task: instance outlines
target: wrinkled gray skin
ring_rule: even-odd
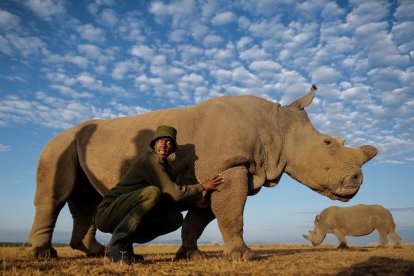
[[[340,243],[338,248],[348,248],[347,241],[345,236],[362,236],[370,234],[372,231],[377,230],[380,237],[379,247],[385,247],[388,242],[387,235],[390,235],[395,243],[395,247],[400,247],[401,240],[395,230],[395,225],[391,213],[386,209],[379,205],[361,205],[363,204],[349,207],[341,207],[333,206],[323,210],[315,219],[313,231],[309,231],[309,235],[303,235],[304,238],[312,242],[313,245],[316,246],[322,243],[327,233],[332,233],[337,237]]]
[[[219,173],[224,176],[224,182],[217,191],[211,192],[210,208],[202,209],[194,207],[187,212],[182,229],[182,246],[176,254],[176,258],[204,258],[204,253],[198,250],[197,241],[207,225],[216,218],[225,244],[223,253],[233,259],[252,259],[255,255],[243,241],[243,214],[247,196],[256,194],[263,186],[271,187],[276,186],[284,172],[313,190],[334,200],[349,201],[358,191],[363,180],[361,166],[377,154],[376,148],[368,145],[354,148],[347,147],[333,137],[320,133],[314,129],[304,109],[313,101],[316,86],[307,95],[285,106],[253,96],[228,96],[216,98],[188,108],[175,108],[108,120],[91,120],[64,131],[56,136],[47,144],[39,158],[35,199],[36,210],[29,241],[32,246],[30,253],[37,257],[57,257],[51,243],[54,226],[61,209],[67,202],[74,221],[70,246],[91,255],[103,254],[105,248],[95,240],[96,229],[93,223],[93,215],[103,195],[119,181],[139,154],[147,149],[156,128],[160,125],[172,125],[178,130],[178,151],[170,156],[173,172],[177,183],[194,184]]]

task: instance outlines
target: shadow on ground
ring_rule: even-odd
[[[343,276],[352,275],[414,275],[414,262],[404,260],[385,257],[370,257],[367,261],[360,263],[354,265],[339,272],[337,275]]]

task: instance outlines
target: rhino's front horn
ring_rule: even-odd
[[[363,159],[363,164],[367,162],[377,155],[378,151],[377,148],[374,147],[369,145],[364,145],[360,147],[365,157],[364,161]]]

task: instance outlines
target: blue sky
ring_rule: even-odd
[[[131,115],[159,109],[190,106],[211,98],[227,95],[254,95],[285,104],[303,95],[314,82],[319,88],[315,99],[307,111],[316,128],[326,134],[343,136],[349,146],[375,145],[380,154],[364,166],[364,183],[357,195],[348,203],[333,201],[314,192],[285,175],[277,187],[270,189],[264,188],[258,195],[249,198],[245,211],[245,240],[249,242],[307,243],[301,235],[313,227],[314,216],[330,205],[347,206],[361,203],[382,205],[392,211],[403,242],[414,242],[414,2],[410,0],[394,1],[369,0],[353,1],[296,1],[292,0],[220,1],[116,1],[106,0],[84,1],[38,0],[17,1],[3,0],[0,4],[0,177],[0,240],[25,242],[34,216],[33,200],[37,159],[46,142],[64,129],[91,118],[109,118]],[[66,206],[58,219],[54,241],[69,242],[72,223]],[[216,224],[211,222],[200,240],[222,241]],[[376,233],[367,237],[351,239],[354,243],[378,242]],[[179,239],[179,231],[155,240],[163,241]],[[109,237],[100,233],[98,238],[105,242]]]

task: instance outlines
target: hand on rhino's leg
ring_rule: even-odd
[[[205,228],[215,217],[213,213],[210,208],[194,208],[189,210],[183,222],[181,234],[182,240],[182,245],[176,254],[175,259],[188,259],[195,260],[206,259],[207,257],[206,253],[199,250],[197,245],[197,241],[203,232]]]
[[[248,192],[248,173],[245,167],[236,167],[238,168],[233,168],[223,173],[224,180],[225,182],[218,187],[219,191],[213,192],[211,196],[211,207],[217,219],[218,225],[222,235],[225,245],[224,254],[231,259],[238,259],[251,260],[257,258],[256,254],[246,245],[243,239],[243,214]]]
[[[29,237],[29,242],[31,246],[28,253],[29,256],[41,259],[58,258],[57,252],[52,246],[51,242],[52,238],[52,234],[55,226],[58,215],[64,204],[58,204],[51,202],[48,204],[37,205],[36,208],[35,215],[31,231]]]

